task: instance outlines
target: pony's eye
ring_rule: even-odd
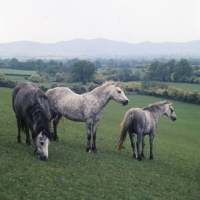
[[[118,91],[119,95],[121,92],[119,89]]]
[[[39,143],[42,145],[44,145],[44,142],[42,141]]]

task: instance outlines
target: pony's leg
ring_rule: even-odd
[[[93,138],[92,145],[92,152],[94,153],[98,153],[98,151],[96,147],[96,133],[97,132],[93,133],[92,140]]]
[[[143,135],[142,140],[142,148],[141,157],[145,158],[143,157],[145,157],[144,154],[144,150],[145,144],[144,139],[145,137]]]
[[[135,150],[135,145],[134,141],[133,134],[132,132],[129,132],[129,137],[131,142],[131,146],[133,151],[133,157],[136,158],[137,158],[137,156]]]
[[[87,152],[91,152],[91,147],[90,143],[91,139],[92,125],[91,123],[86,122],[87,136],[87,143],[86,150]]]
[[[142,159],[142,157],[140,153],[140,145],[142,138],[142,133],[137,133],[137,148],[138,160],[141,161]]]
[[[27,145],[31,145],[30,137],[29,130],[29,126],[26,124],[25,130],[26,134],[26,143]]]
[[[152,133],[149,135],[150,149],[150,160],[154,159],[153,154],[153,145],[154,133]]]
[[[93,126],[93,131],[92,140],[93,138],[92,145],[92,152],[94,153],[98,153],[98,151],[96,147],[96,131],[99,124],[99,121],[97,124],[96,122]]]
[[[21,119],[19,117],[15,117],[17,118],[17,122],[18,132],[17,143],[21,144],[22,142],[21,141],[21,137],[20,133],[21,129]]]
[[[57,135],[57,126],[59,122],[59,121],[62,117],[62,114],[58,113],[54,119],[53,122],[54,133],[53,140],[59,142],[60,140]]]
[[[34,126],[33,128],[33,123],[29,121],[29,126],[28,126],[30,130],[32,135],[32,139],[34,140],[36,136],[35,135]]]

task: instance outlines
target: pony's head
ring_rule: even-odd
[[[173,121],[174,121],[178,118],[177,117],[172,106],[172,103],[168,103],[170,104],[166,104],[166,108],[164,112],[164,115]]]
[[[47,160],[48,158],[48,146],[50,142],[49,138],[41,132],[40,132],[37,137],[36,137],[34,141],[35,147],[35,153],[38,157],[39,159],[43,160]]]
[[[122,104],[123,106],[127,105],[129,101],[125,94],[124,93],[124,92],[120,86],[119,82],[115,83],[113,86],[113,90],[111,92],[111,98],[117,102]]]

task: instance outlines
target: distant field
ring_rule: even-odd
[[[183,90],[187,90],[192,92],[195,91],[199,91],[200,93],[200,84],[196,84],[184,83],[170,83],[172,82],[169,83],[168,81],[167,85],[182,89]]]
[[[25,75],[29,76],[30,75],[38,73],[35,71],[21,70],[7,69],[1,69],[0,67],[0,73],[4,73],[6,75],[21,75],[25,76]]]
[[[7,78],[14,81],[17,81],[18,83],[27,81],[25,78],[25,76],[19,75],[5,75],[6,77]]]
[[[17,130],[16,121],[11,104],[11,99],[12,89],[0,88],[1,97],[0,100],[0,113],[2,113],[0,121],[0,167],[0,199],[63,199],[98,200],[103,199],[114,200],[119,199],[124,200],[141,199],[139,200],[154,199],[178,199],[176,200],[200,199],[200,139],[199,134],[200,126],[199,119],[200,107],[196,105],[173,101],[174,109],[178,118],[176,122],[172,122],[165,117],[162,117],[159,122],[154,143],[154,153],[155,159],[151,161],[148,159],[149,155],[148,135],[145,139],[146,143],[145,152],[146,157],[143,161],[139,162],[133,159],[129,138],[127,138],[124,144],[126,148],[120,151],[115,149],[115,144],[120,133],[120,124],[126,111],[132,107],[143,107],[163,99],[138,95],[127,96],[130,101],[127,106],[123,106],[111,100],[105,108],[103,117],[99,125],[97,132],[97,147],[99,151],[97,155],[85,153],[86,137],[85,123],[72,122],[68,120],[66,123],[60,122],[58,128],[58,133],[61,140],[60,144],[52,141],[49,147],[49,160],[46,162],[40,161],[33,153],[34,149],[33,145],[29,148],[25,143],[25,135],[22,135],[22,145],[17,145]]]

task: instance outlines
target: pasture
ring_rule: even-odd
[[[191,92],[197,91],[200,92],[200,85],[198,84],[185,83],[181,83],[167,82],[167,85],[170,86],[178,88],[182,90],[187,91],[187,90]]]
[[[22,135],[22,145],[17,144],[17,129],[15,117],[11,105],[11,99],[12,89],[0,88],[0,112],[1,116],[0,121],[0,199],[89,199],[93,200],[98,199],[168,199],[200,199],[200,140],[199,131],[200,127],[199,118],[200,107],[196,105],[173,101],[173,106],[178,118],[174,123],[163,116],[159,121],[154,142],[154,160],[149,161],[149,151],[148,136],[146,136],[146,140],[145,152],[146,158],[140,162],[132,158],[132,151],[129,138],[127,138],[124,144],[126,148],[119,151],[115,149],[115,145],[120,133],[120,124],[126,111],[132,107],[143,107],[163,99],[138,95],[128,96],[130,102],[127,106],[123,106],[113,101],[109,102],[105,108],[103,117],[97,130],[97,146],[99,154],[90,154],[85,152],[86,134],[85,123],[81,123],[69,121],[60,122],[58,128],[58,132],[61,142],[51,142],[49,148],[49,158],[47,162],[41,161],[33,154],[34,146],[28,147],[25,143],[25,135]]]
[[[37,71],[33,71],[23,70],[7,69],[1,68],[0,71],[0,73],[2,73],[6,75],[19,76],[29,76],[35,74],[37,74]]]

